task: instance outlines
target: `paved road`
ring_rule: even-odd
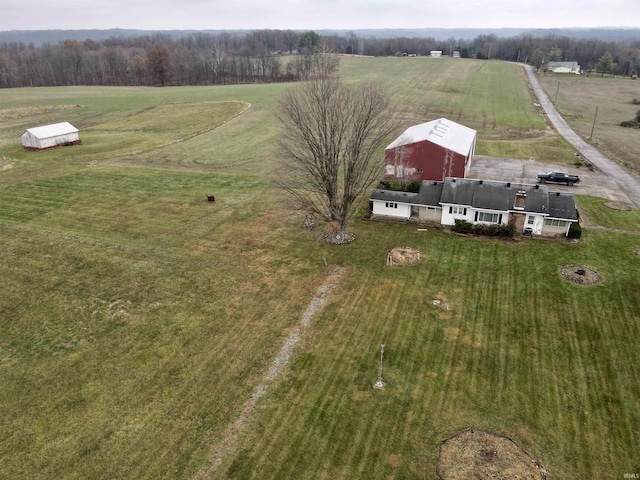
[[[613,161],[605,156],[595,148],[587,143],[575,132],[568,125],[558,112],[541,87],[535,75],[531,66],[524,66],[531,85],[547,115],[559,133],[565,137],[577,150],[580,154],[610,178],[627,196],[635,205],[636,207],[640,208],[640,182],[635,176]]]

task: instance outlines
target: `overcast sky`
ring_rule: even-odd
[[[640,27],[640,0],[456,0],[446,1],[404,0],[30,0],[0,0],[0,30],[95,29],[126,28],[151,30],[286,29],[302,30],[310,29],[433,28],[545,28],[617,26]]]

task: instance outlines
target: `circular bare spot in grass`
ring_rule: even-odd
[[[640,258],[640,248],[636,249],[634,253],[636,257]]]
[[[567,281],[584,285],[593,285],[599,283],[601,280],[601,275],[595,270],[585,266],[577,265],[566,265],[560,268],[560,272],[563,278]]]
[[[324,242],[336,245],[340,245],[350,243],[356,239],[355,234],[349,232],[339,231],[334,232],[324,236]]]
[[[453,436],[441,443],[437,472],[441,479],[446,480],[486,479],[513,480],[546,480],[548,474],[541,464],[508,437],[476,429],[468,429]]]
[[[413,265],[418,263],[420,259],[420,253],[418,250],[408,247],[397,247],[390,250],[387,254],[387,266],[402,265]]]
[[[612,201],[608,201],[603,203],[604,206],[611,209],[625,211],[629,211],[633,209],[634,208],[630,205],[622,202]]]

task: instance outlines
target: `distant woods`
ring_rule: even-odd
[[[576,61],[585,72],[595,69],[605,53],[611,53],[611,74],[630,76],[640,71],[640,39],[633,42],[615,42],[596,39],[577,39],[561,36],[536,37],[528,35],[504,38],[493,35],[481,35],[472,40],[451,39],[444,41],[431,38],[363,38],[350,31],[343,35],[319,35],[314,32],[298,32],[290,30],[259,30],[247,33],[193,33],[177,38],[164,34],[130,37],[113,37],[99,41],[66,40],[57,44],[46,43],[38,47],[18,42],[0,44],[0,87],[94,85],[117,86],[151,86],[229,84],[295,81],[337,68],[336,54],[358,54],[370,56],[429,55],[432,50],[442,51],[444,56],[457,52],[462,57],[526,62],[544,70],[549,61]]]
[[[91,40],[84,41],[66,40],[57,45],[47,44],[37,47],[20,43],[0,44],[0,87],[96,85],[111,86],[149,86],[231,84],[295,81],[315,75],[319,72],[331,72],[337,68],[337,58],[329,55],[314,35],[300,35],[292,31],[257,31],[244,35],[233,35],[225,33],[215,35],[195,33],[175,40],[167,35],[132,37],[114,37],[98,42]],[[299,46],[299,39],[305,42]]]

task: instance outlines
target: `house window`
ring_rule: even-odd
[[[527,224],[532,225],[534,224],[534,217],[530,216],[529,215],[527,222]]]
[[[467,208],[454,206],[450,208],[450,213],[454,215],[466,215],[466,209]]]
[[[566,227],[569,222],[561,220],[549,218],[545,219],[545,225],[547,226],[562,227]]]
[[[477,221],[481,222],[490,223],[499,223],[500,219],[500,215],[496,213],[480,212],[478,212],[477,219]]]
[[[394,202],[386,202],[385,204],[386,208],[398,208],[398,204]]]

